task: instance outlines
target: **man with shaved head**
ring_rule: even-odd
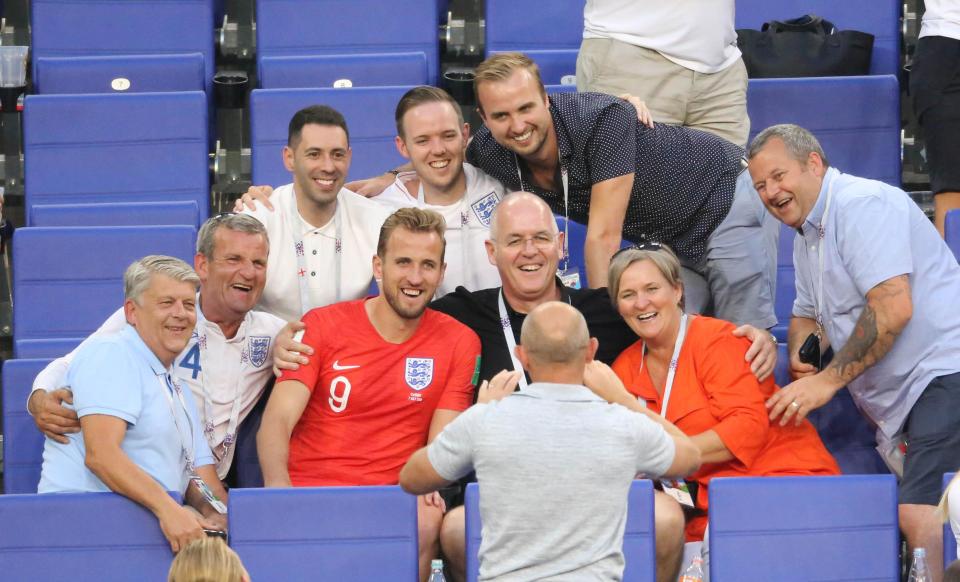
[[[516,355],[533,381],[521,394],[512,391],[519,372],[502,372],[481,389],[480,401],[447,426],[433,443],[415,453],[401,472],[400,485],[411,494],[436,490],[475,469],[482,493],[480,510],[485,530],[479,553],[481,579],[542,579],[560,576],[571,579],[621,579],[624,566],[622,549],[628,493],[635,474],[684,476],[700,467],[698,448],[674,426],[639,406],[635,412],[618,405],[610,405],[597,394],[624,389],[607,366],[594,360],[598,342],[589,336],[584,315],[564,302],[548,301],[533,309],[525,319]]]

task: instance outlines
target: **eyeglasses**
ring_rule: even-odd
[[[559,234],[538,233],[532,236],[526,237],[522,237],[518,236],[510,237],[502,244],[509,249],[521,249],[526,248],[528,242],[530,242],[539,250],[547,250],[555,245],[556,238]]]
[[[237,213],[232,211],[222,212],[210,218],[209,220],[220,221],[229,217],[237,215]]]
[[[653,241],[645,241],[645,242],[634,244],[620,249],[613,254],[611,258],[611,261],[620,255],[627,251],[633,250],[644,251],[659,251],[664,249],[666,245]]]

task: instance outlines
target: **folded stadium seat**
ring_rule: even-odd
[[[949,521],[944,524],[943,531],[943,565],[945,569],[948,566],[954,561],[958,559],[956,539],[951,528]],[[947,486],[954,476],[954,473],[946,473],[943,477],[943,488],[945,491]]]
[[[83,204],[40,204],[32,206],[31,215],[33,226],[126,226],[149,225],[184,225],[200,228],[200,210],[196,201],[175,201],[173,202],[139,202]]]
[[[99,582],[109,580],[136,580],[160,582],[166,579],[172,557],[170,546],[164,537],[155,516],[144,507],[122,496],[112,493],[66,493],[38,495],[0,495],[0,570],[5,580],[70,580],[76,582]]]
[[[385,53],[263,57],[260,61],[259,83],[261,88],[271,89],[294,88],[353,87],[404,85],[424,85],[429,83],[427,56],[421,52],[405,53]]]
[[[778,323],[770,330],[779,342],[786,342],[788,329],[794,302],[796,297],[795,272],[793,261],[793,245],[797,232],[787,225],[781,224],[781,229],[778,241],[778,249],[776,291],[774,308]]]
[[[622,582],[654,582],[656,578],[655,573],[655,542],[653,492],[652,481],[639,479],[632,482],[628,496],[628,506],[623,543],[623,552],[626,559]],[[467,485],[465,496],[466,558],[467,582],[476,582],[479,577],[479,552],[481,541],[482,526],[479,508],[479,499],[480,491],[477,482]]]
[[[784,582],[860,580],[899,581],[899,541],[896,480],[892,475],[808,477],[714,478],[709,487],[709,514],[710,582],[737,582],[747,580],[776,580]]]
[[[169,92],[165,93],[61,95],[30,95],[26,97],[24,112],[25,201],[28,226],[32,226],[31,207],[37,204],[73,204],[125,202],[194,201],[199,206],[202,221],[209,215],[208,111],[205,94],[201,92]]]
[[[576,74],[576,60],[583,34],[583,24],[584,0],[564,0],[549,2],[533,0],[486,0],[485,5],[485,42],[486,57],[498,52],[511,51],[523,52],[538,64],[544,84],[559,84],[563,76]]]
[[[207,86],[204,55],[200,53],[189,54],[74,57],[45,57],[36,60],[33,92],[45,94],[96,93],[126,92],[131,93],[177,91],[204,91]]]
[[[391,0],[353,0],[348,2],[331,0],[256,0],[258,69],[262,67],[265,57],[381,53],[423,53],[427,63],[427,84],[436,84],[439,70],[439,49],[438,28],[440,20],[438,0],[411,0],[403,3],[403,10],[397,10],[397,3]]]
[[[751,119],[751,139],[762,130],[774,124],[793,123],[809,129],[819,140],[831,165],[843,172],[862,177],[879,180],[898,187],[901,182],[899,85],[894,75],[776,79],[754,79],[749,81],[747,97],[748,113]],[[854,1],[839,4],[856,4]]]
[[[36,493],[40,474],[44,436],[36,427],[32,418],[26,410],[26,405],[35,376],[52,360],[46,359],[12,359],[4,362],[2,371],[3,443],[4,470],[3,474],[4,494],[23,493]]]
[[[59,357],[63,342],[51,342],[57,351],[42,355],[38,346],[43,340],[86,337],[123,303],[123,273],[132,261],[147,255],[162,254],[180,258],[192,264],[197,229],[190,226],[115,226],[111,227],[38,227],[22,228],[15,231],[13,248],[14,346],[16,357],[20,357],[19,343],[25,340],[34,340],[33,357]]]
[[[897,0],[778,0],[774,3],[767,0],[736,0],[735,28],[760,29],[763,23],[772,20],[785,20],[813,13],[831,22],[840,30],[856,30],[869,33],[875,36],[870,75],[898,74],[899,70],[900,22],[902,3]]]
[[[203,54],[205,87],[211,86],[215,62],[214,30],[219,23],[214,22],[215,0],[82,0],[34,0],[30,3],[32,39],[33,78],[38,79],[38,62],[48,57],[119,56],[160,55],[198,53]]]
[[[960,261],[960,209],[948,211],[945,218],[945,231],[944,235],[945,241],[948,245],[956,258]]]
[[[250,105],[253,183],[276,186],[291,183],[291,176],[282,163],[281,150],[286,145],[289,120],[297,111],[310,105],[321,104],[329,105],[343,114],[348,126],[352,156],[348,180],[368,178],[380,174],[405,162],[396,149],[394,141],[396,134],[394,114],[398,101],[410,86],[366,87],[344,89],[259,89],[251,92]]]
[[[253,580],[283,580],[287,582],[326,580],[365,582],[375,580],[416,580],[418,573],[417,516],[416,497],[403,492],[399,486],[375,487],[335,487],[272,489],[232,489],[229,496],[230,544],[240,557]]]

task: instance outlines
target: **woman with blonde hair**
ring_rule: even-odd
[[[686,529],[689,541],[702,539],[705,528],[709,480],[717,476],[836,475],[840,470],[809,421],[785,426],[770,423],[765,403],[777,388],[772,377],[759,382],[744,357],[751,343],[732,334],[735,325],[718,319],[684,313],[679,259],[668,247],[654,242],[620,250],[611,260],[608,282],[611,301],[629,326],[640,338],[623,352],[612,367],[628,391],[687,434],[700,449],[703,465],[682,485],[689,485],[694,509]]]
[[[250,582],[250,577],[242,564],[238,555],[219,537],[206,537],[190,543],[178,553],[171,565],[168,575],[168,582]]]

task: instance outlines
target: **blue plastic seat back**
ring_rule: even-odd
[[[576,74],[576,63],[579,50],[579,42],[575,48],[565,49],[549,49],[545,50],[531,49],[525,49],[521,51],[538,65],[542,81],[546,85],[557,85],[562,84],[565,78],[575,80]],[[487,56],[491,56],[499,51],[488,51]]]
[[[83,337],[69,337],[63,338],[23,339],[16,342],[15,346],[16,357],[26,359],[37,359],[56,358],[68,353],[78,346],[85,338]]]
[[[751,139],[762,130],[774,124],[793,123],[810,130],[820,142],[831,165],[846,173],[866,178],[875,179],[899,187],[901,176],[900,149],[900,119],[899,86],[895,76],[882,76],[785,79],[755,79],[749,81],[747,100],[748,111],[751,121]]]
[[[572,84],[549,84],[545,85],[545,89],[548,94],[559,93],[573,93],[577,91],[576,85]]]
[[[100,582],[108,580],[141,580],[145,582],[165,582],[173,555],[154,515],[141,505],[115,493],[65,493],[38,495],[0,495],[0,570],[5,580],[68,580],[78,582]]]
[[[795,272],[793,261],[793,248],[794,240],[797,235],[796,230],[782,223],[778,243],[777,273],[775,305],[775,312],[778,322],[771,331],[780,342],[785,342],[787,338],[787,332],[792,313],[794,301],[796,297]]]
[[[186,54],[120,56],[46,57],[38,59],[35,66],[34,92],[46,94],[107,93],[121,92],[129,93],[177,91],[205,91],[208,83],[203,53],[188,53]]]
[[[31,226],[30,206],[37,204],[67,204],[129,202],[196,201],[203,221],[209,215],[209,176],[207,107],[205,94],[201,92],[171,93],[59,95],[30,95],[25,99],[24,136],[27,224]]]
[[[257,26],[257,49],[258,59],[277,56],[379,53],[423,53],[427,62],[428,84],[436,84],[439,70],[439,50],[438,27],[440,20],[438,0],[411,0],[403,3],[402,8],[393,0],[256,0]]]
[[[46,359],[12,359],[4,362],[2,373],[3,392],[2,397],[4,437],[3,446],[4,470],[4,493],[36,493],[41,470],[44,435],[37,428],[26,408],[27,401],[35,377],[52,360]],[[58,387],[46,387],[53,390]]]
[[[379,487],[339,487],[272,489],[232,489],[229,496],[230,544],[239,555],[253,580],[283,580],[287,582],[329,580],[366,582],[372,580],[415,580],[418,574],[417,518],[416,497],[405,493],[397,486]]]
[[[624,534],[623,549],[626,564],[622,580],[626,582],[655,582],[655,538],[653,489],[652,482],[648,480],[634,480],[628,492],[628,507]],[[467,582],[476,582],[479,578],[479,551],[482,538],[482,524],[479,507],[479,499],[480,491],[477,482],[467,485],[465,496],[466,558]]]
[[[385,53],[263,57],[260,62],[260,87],[272,89],[293,88],[313,88],[343,86],[354,87],[408,85],[424,85],[430,82],[426,56],[421,52],[407,53]]]
[[[572,50],[574,54],[578,51],[582,38],[585,0],[557,0],[546,2],[535,0],[486,0],[485,5],[485,26],[486,52],[488,56],[492,53],[506,51],[520,51],[526,53],[531,50]]]
[[[711,481],[709,491],[709,508],[710,579],[714,582],[773,579],[783,581],[899,580],[899,541],[896,480],[892,475],[859,475],[832,477],[788,477],[716,478]]]
[[[902,3],[895,0],[778,0],[774,3],[767,0],[737,0],[735,24],[736,28],[760,29],[763,23],[772,20],[785,20],[813,13],[830,21],[840,30],[856,30],[869,33],[875,37],[870,71],[871,75],[886,74],[896,74],[899,70],[900,20]]]
[[[214,22],[215,0],[82,0],[33,0],[31,4],[32,56],[35,68],[39,59],[50,57],[63,57],[202,53],[204,60],[204,78],[209,85],[213,75],[215,60],[214,31],[219,22]],[[36,67],[33,72],[36,80],[37,74]]]
[[[950,564],[958,559],[957,546],[956,538],[948,521],[944,524],[943,531],[943,564],[944,568],[948,567]],[[943,477],[943,486],[944,492],[956,473],[946,473]]]
[[[396,149],[394,141],[396,134],[394,115],[397,103],[410,86],[394,87],[366,87],[346,89],[261,89],[252,91],[250,99],[252,152],[252,174],[254,184],[280,185],[292,182],[291,174],[284,167],[281,155],[282,148],[287,144],[287,133],[290,120],[297,111],[310,105],[321,104],[331,106],[343,115],[348,126],[352,158],[348,180],[367,178],[378,175],[405,162]]]
[[[945,219],[945,231],[944,235],[945,241],[953,253],[956,258],[960,261],[960,209],[955,209],[947,212]]]
[[[123,303],[123,272],[135,260],[151,254],[171,255],[192,264],[196,230],[189,226],[123,226],[119,227],[34,227],[17,229],[14,238],[14,269],[13,280],[14,308],[14,340],[30,339],[86,337]]]
[[[186,225],[196,228],[200,227],[200,210],[196,201],[177,201],[173,202],[155,202],[35,205],[32,209],[32,221],[34,226],[111,226]]]
[[[263,479],[257,449],[256,438],[265,408],[272,390],[272,382],[266,388],[260,399],[240,425],[237,435],[233,462],[236,479],[236,487],[247,488],[263,487]]]

